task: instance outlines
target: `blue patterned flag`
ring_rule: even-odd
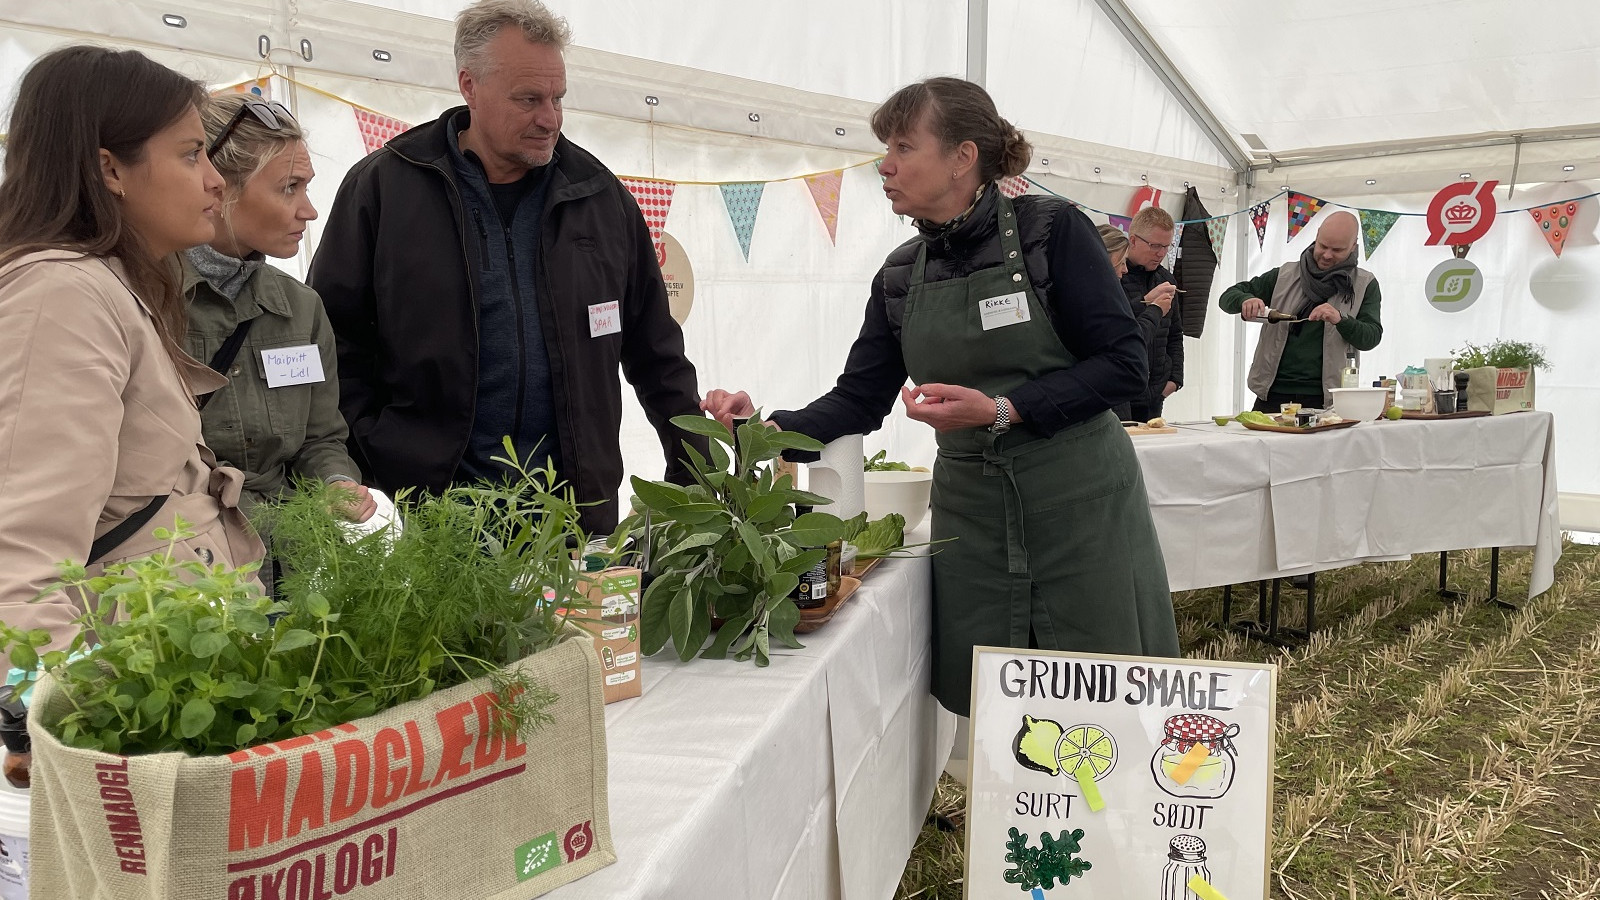
[[[732,183],[720,185],[727,210],[746,262],[748,261],[753,230],[756,221],[765,184],[760,182]]]

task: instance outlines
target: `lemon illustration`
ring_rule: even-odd
[[[1059,723],[1046,719],[1036,719],[1025,714],[1022,726],[1014,739],[1013,748],[1014,755],[1019,763],[1026,768],[1052,775],[1059,774],[1061,768],[1058,758],[1058,748],[1063,735],[1062,728]]]
[[[1110,772],[1116,763],[1116,745],[1112,735],[1097,725],[1086,724],[1073,726],[1062,732],[1056,753],[1061,773],[1069,778],[1076,778],[1081,770],[1097,781]]]

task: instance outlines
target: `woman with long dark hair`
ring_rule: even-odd
[[[205,155],[206,137],[199,111],[208,98],[202,86],[136,52],[73,45],[46,54],[24,74],[11,117],[0,197],[0,618],[15,627],[48,629],[57,647],[71,639],[77,610],[73,599],[60,592],[29,603],[58,578],[57,566],[63,559],[99,565],[149,554],[167,544],[151,533],[181,517],[192,535],[178,543],[179,557],[236,566],[260,559],[261,545],[236,508],[242,478],[237,470],[219,467],[203,445],[195,395],[215,390],[226,381],[182,351],[185,317],[175,255],[213,239],[222,180]]]

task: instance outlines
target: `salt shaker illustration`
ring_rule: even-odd
[[[1168,861],[1162,872],[1160,900],[1199,900],[1199,896],[1189,889],[1188,882],[1196,874],[1209,883],[1210,873],[1206,863],[1206,846],[1203,840],[1196,835],[1178,834],[1169,841]]]
[[[1235,767],[1235,752],[1232,740],[1241,731],[1237,724],[1228,724],[1212,716],[1199,713],[1187,713],[1169,716],[1164,723],[1165,738],[1152,756],[1151,769],[1155,784],[1171,796],[1204,799],[1213,799],[1223,797],[1232,785]]]

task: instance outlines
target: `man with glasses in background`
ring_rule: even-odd
[[[1139,210],[1129,227],[1130,243],[1126,258],[1127,270],[1120,281],[1144,340],[1148,357],[1149,383],[1145,396],[1131,401],[1130,420],[1142,422],[1162,416],[1164,400],[1182,387],[1184,370],[1183,333],[1179,318],[1176,279],[1162,264],[1174,240],[1175,222],[1169,214],[1155,205]]]

